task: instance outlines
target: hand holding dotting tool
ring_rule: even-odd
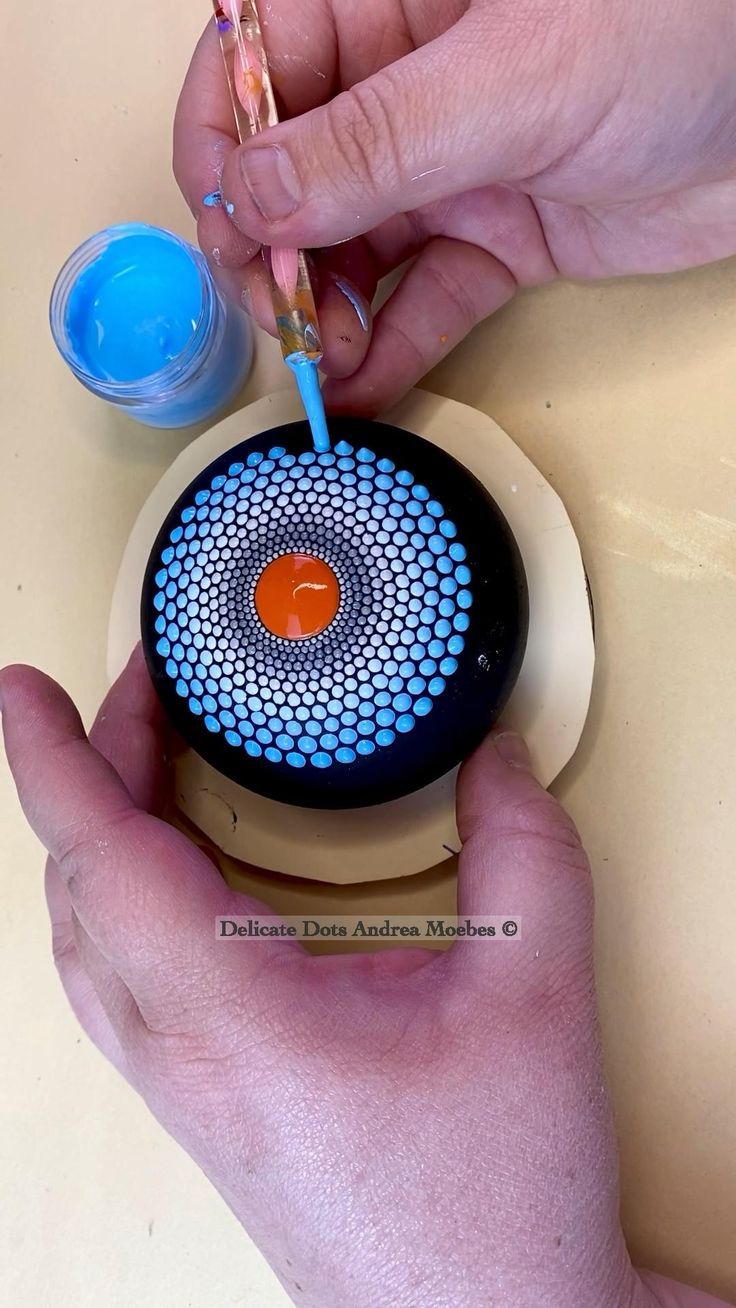
[[[309,421],[316,451],[329,451],[330,445],[317,371],[323,353],[314,298],[304,251],[277,247],[270,250],[263,249],[262,256],[270,281],[272,299],[283,358],[294,373]],[[238,136],[242,142],[279,122],[255,0],[212,0]]]

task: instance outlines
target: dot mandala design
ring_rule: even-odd
[[[305,424],[295,424],[243,444],[204,471],[172,509],[151,555],[141,604],[144,645],[157,689],[178,729],[215,766],[251,788],[296,803],[350,806],[405,792],[450,768],[486,729],[507,696],[520,661],[526,629],[526,594],[518,554],[502,517],[482,488],[445,454],[416,437],[376,424],[351,422],[369,437],[365,445],[342,438],[324,455],[307,448]],[[282,556],[302,554],[327,564],[337,582],[339,600],[334,616],[319,633],[294,640],[267,629],[256,606],[256,588],[266,569]],[[402,449],[401,462],[387,454],[385,432],[393,435],[390,452]],[[483,564],[481,550],[494,550],[491,568]]]
[[[180,697],[211,733],[220,733],[231,748],[296,768],[345,766],[390,746],[429,714],[457,669],[472,606],[471,574],[457,528],[427,488],[390,460],[341,440],[332,452],[291,454],[282,446],[252,453],[198,491],[169,534],[155,578],[156,648]],[[324,632],[297,642],[272,634],[259,619],[254,598],[257,581],[268,564],[287,551],[316,556],[333,568],[341,597],[336,616]]]

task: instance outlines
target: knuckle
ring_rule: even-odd
[[[368,82],[358,85],[336,98],[331,106],[328,117],[330,139],[328,157],[338,164],[341,182],[350,184],[357,195],[365,191],[367,184],[374,192],[394,183],[401,176],[401,157],[395,121],[390,109],[390,80],[383,75],[377,75]]]
[[[481,315],[471,288],[465,285],[457,276],[451,275],[439,264],[434,262],[429,264],[426,271],[428,278],[438,289],[444,301],[448,302],[456,311],[459,328],[464,335],[473,328]]]
[[[543,842],[551,851],[565,855],[565,862],[575,861],[581,868],[588,869],[588,860],[573,820],[557,801],[545,790],[531,797],[519,800],[509,806],[506,825],[519,839]]]

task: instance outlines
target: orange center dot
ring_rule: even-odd
[[[266,567],[257,582],[255,593],[255,603],[258,614],[265,627],[276,636],[292,639],[300,639],[316,635],[325,629],[334,619],[340,602],[339,586],[335,574],[325,562],[313,556],[300,553],[290,553],[277,558]]]

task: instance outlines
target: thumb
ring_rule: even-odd
[[[461,771],[458,792],[458,827],[464,845],[459,863],[458,906],[460,915],[497,915],[519,921],[519,935],[507,947],[518,951],[513,968],[508,965],[506,944],[461,953],[475,955],[475,964],[489,958],[495,975],[512,979],[516,995],[525,975],[531,987],[557,988],[563,976],[592,985],[592,889],[588,861],[572,819],[534,777],[529,752],[521,736],[503,730],[490,736]]]
[[[272,129],[233,152],[226,160],[221,187],[228,213],[242,231],[266,244],[309,247],[329,245],[368,231],[387,218],[444,197],[501,179],[510,162],[521,116],[513,111],[519,93],[503,67],[489,71],[489,34],[481,30],[473,40],[478,23],[469,13],[445,34],[352,87],[323,106]]]

